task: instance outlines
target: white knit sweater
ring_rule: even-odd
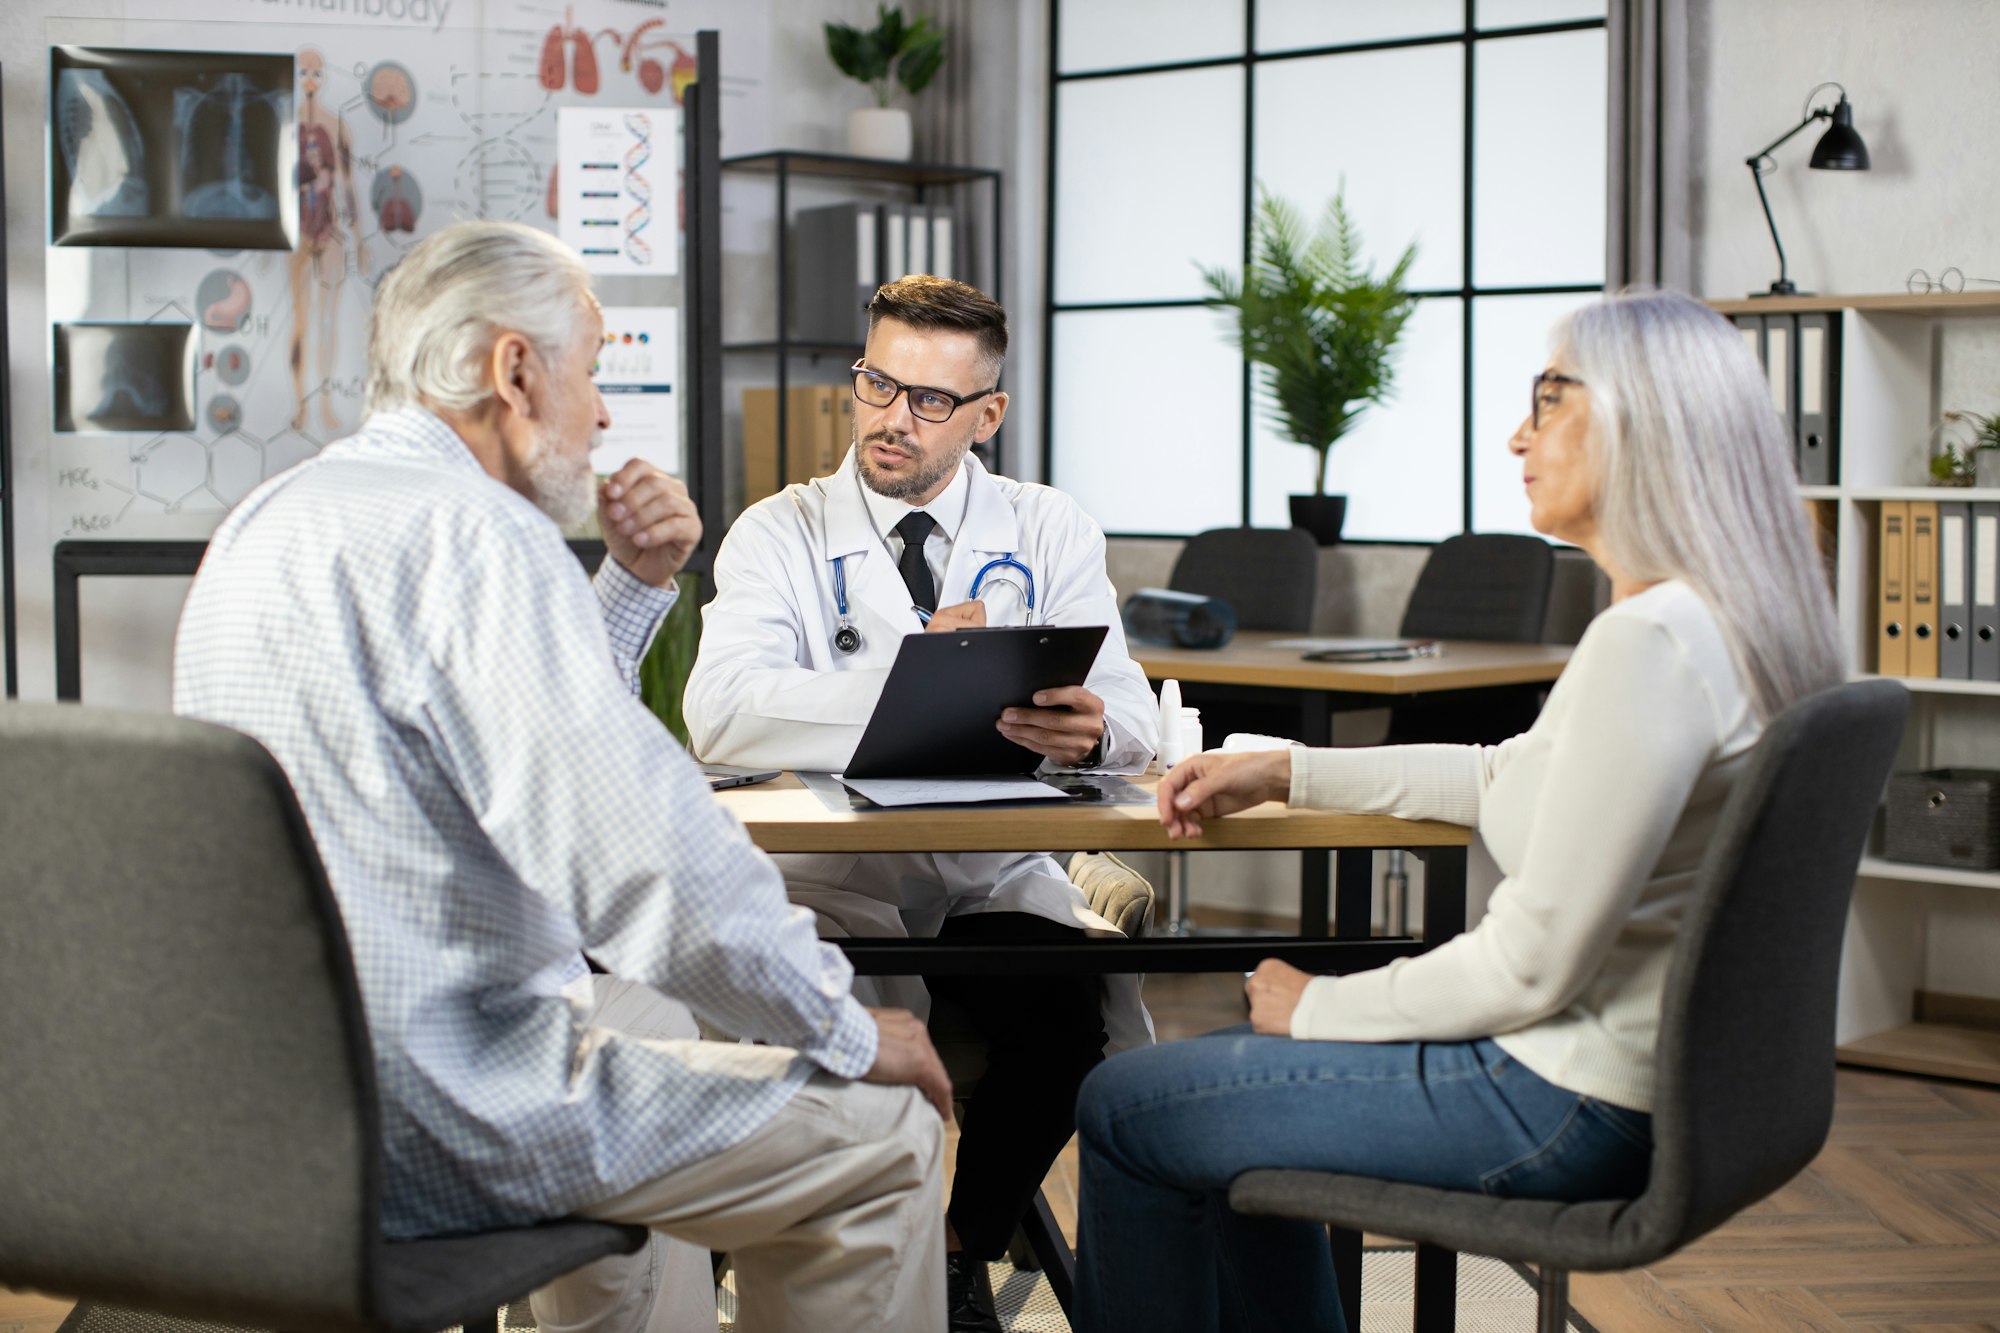
[[[1635,1110],[1650,1110],[1661,994],[1675,933],[1719,812],[1761,730],[1739,672],[1708,606],[1684,583],[1665,582],[1616,604],[1591,623],[1532,730],[1495,747],[1443,745],[1294,751],[1290,804],[1476,825],[1504,876],[1477,927],[1427,953],[1369,972],[1310,981],[1291,1021],[1294,1037],[1367,1041],[1458,1040],[1488,1037],[1549,1082]]]

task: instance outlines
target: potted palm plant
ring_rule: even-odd
[[[840,72],[870,87],[876,105],[851,111],[848,124],[848,147],[851,155],[906,160],[911,156],[913,139],[909,111],[890,105],[897,85],[913,97],[925,90],[945,59],[944,33],[925,16],[906,23],[900,8],[878,5],[877,24],[870,30],[828,21],[824,26],[829,56]]]
[[[1388,273],[1379,280],[1360,257],[1361,239],[1344,205],[1344,189],[1328,201],[1316,228],[1308,229],[1297,209],[1260,189],[1252,230],[1252,259],[1240,275],[1226,268],[1201,268],[1211,307],[1232,312],[1232,336],[1249,362],[1265,368],[1259,391],[1270,421],[1291,440],[1317,453],[1315,492],[1291,497],[1292,520],[1326,546],[1338,541],[1347,497],[1325,494],[1327,465],[1331,449],[1370,405],[1385,402],[1393,387],[1393,351],[1415,302],[1402,285],[1417,252],[1414,243],[1406,247]]]

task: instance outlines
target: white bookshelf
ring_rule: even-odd
[[[2000,316],[2000,292],[1831,296],[1718,301],[1710,304],[1724,315],[1829,312],[1839,317],[1841,366],[1838,483],[1799,488],[1833,530],[1836,608],[1853,678],[1872,676],[1876,649],[1876,545],[1880,503],[1899,500],[2000,500],[2000,490],[1926,486],[1933,431],[1943,406],[1937,399],[1940,320]],[[1925,926],[1932,894],[2000,888],[2000,873],[1907,864],[1882,858],[1876,840],[1859,868],[1843,957],[1837,1037],[1844,1062],[1937,1073],[1932,1045],[1957,1041],[1955,1029],[1916,1021],[1915,996],[1924,983]],[[2000,766],[2000,709],[1982,701],[2000,698],[2000,682],[1896,677],[1912,691],[1911,718],[1895,766],[1900,771],[1949,763]],[[2000,1039],[1972,1046],[1995,1051],[1991,1061],[1954,1064],[1950,1075],[2000,1083]]]

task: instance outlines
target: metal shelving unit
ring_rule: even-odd
[[[990,195],[990,217],[985,243],[965,248],[975,259],[967,280],[1004,305],[1002,263],[1002,173],[995,169],[928,163],[902,162],[817,152],[777,150],[722,159],[721,172],[769,177],[774,182],[778,233],[775,258],[776,292],[772,317],[773,339],[724,343],[724,353],[772,357],[775,369],[778,477],[787,476],[788,394],[794,356],[858,358],[863,349],[860,343],[833,343],[793,339],[791,312],[794,278],[789,232],[795,178],[893,187],[911,190],[915,204],[934,202],[941,191],[986,187]],[[988,462],[995,471],[1004,470],[997,436]]]

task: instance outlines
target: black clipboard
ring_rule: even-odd
[[[870,719],[844,774],[856,778],[940,777],[1031,773],[1044,757],[1007,739],[995,728],[1001,711],[1010,706],[1032,706],[1032,696],[1039,690],[1083,684],[1107,633],[1106,626],[1026,626],[971,629],[906,635]]]

